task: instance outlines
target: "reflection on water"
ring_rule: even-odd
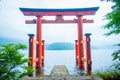
[[[45,62],[44,73],[47,75],[49,75],[51,71],[55,65],[66,65],[67,69],[68,69],[70,74],[76,74],[77,70],[76,72],[75,59],[75,51],[73,50],[45,50]],[[97,70],[102,70],[108,67],[112,64],[112,57],[111,55],[114,50],[112,49],[94,49],[91,51],[92,55],[92,70],[93,72]],[[25,53],[28,53],[28,51],[25,51]],[[27,55],[26,56],[27,58]]]

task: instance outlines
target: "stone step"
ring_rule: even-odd
[[[62,76],[51,76],[37,77],[25,77],[19,80],[104,80],[102,79],[97,76],[86,76],[72,75],[64,76],[66,75]]]
[[[63,75],[61,76],[65,75],[69,75],[69,73],[66,67],[67,66],[61,65],[55,65],[50,74],[52,76],[58,76]]]
[[[58,65],[54,66],[54,67],[51,72],[50,75],[46,76],[46,75],[42,77],[25,77],[19,80],[104,80],[102,79],[97,76],[92,76],[94,75],[89,76],[85,76],[75,75],[69,75],[69,73],[66,67],[67,66],[61,65]]]
[[[51,76],[37,77],[26,77],[25,79],[25,77],[19,80],[104,80],[100,78],[95,76],[95,78],[94,78],[90,76],[84,76],[74,75],[71,75],[67,76]]]

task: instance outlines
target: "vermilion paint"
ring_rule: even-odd
[[[91,74],[92,68],[91,53],[91,49],[90,42],[90,35],[92,34],[85,34],[86,38],[86,61],[87,73],[90,74]]]
[[[79,56],[79,61],[78,66],[79,64],[78,68],[81,70],[84,70],[84,60],[83,62],[84,56],[84,45],[82,41],[83,41],[83,22],[82,17],[84,16],[78,15],[78,43],[79,49],[78,47],[79,54],[78,52]]]
[[[44,42],[46,41],[42,40],[42,65],[44,68]]]
[[[34,34],[28,34],[29,38],[29,56],[30,60],[28,64],[30,66],[34,67]],[[28,75],[31,76],[33,76],[33,74]]]
[[[36,44],[36,58],[38,58],[38,61],[36,63],[36,72],[37,76],[39,74],[41,74],[42,64],[42,16],[37,16],[37,29],[36,27],[37,31],[37,38],[38,44]]]

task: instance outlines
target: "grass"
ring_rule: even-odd
[[[105,80],[120,80],[120,70],[116,69],[108,69],[104,71],[103,72],[101,71],[94,72],[96,73],[94,74],[104,79]]]

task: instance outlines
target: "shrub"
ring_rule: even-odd
[[[105,80],[120,80],[120,71],[116,69],[111,69],[113,68],[109,69],[108,69],[102,72],[101,71],[97,71],[95,74],[100,77],[104,79]]]
[[[0,80],[17,80],[22,77],[26,76],[30,74],[34,71],[32,67],[26,65],[26,61],[27,62],[30,60],[27,58],[25,58],[21,50],[27,49],[26,48],[26,46],[22,44],[8,44],[6,45],[1,45],[0,48]]]

